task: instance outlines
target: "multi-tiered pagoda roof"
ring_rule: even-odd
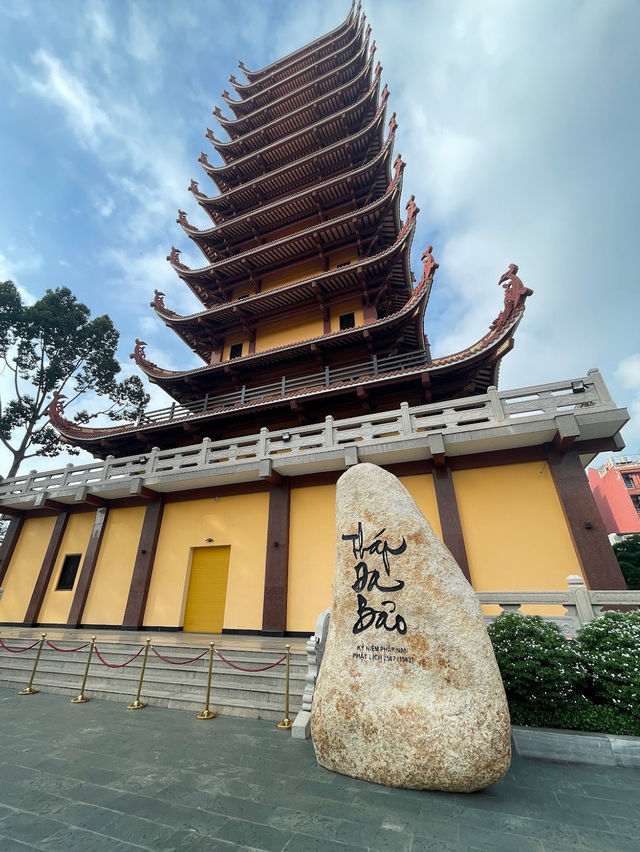
[[[132,356],[146,375],[176,400],[168,409],[144,414],[137,423],[101,429],[82,427],[65,420],[60,397],[50,407],[51,420],[66,438],[98,455],[127,453],[194,442],[197,437],[219,438],[320,420],[326,416],[347,417],[367,411],[395,409],[403,400],[411,404],[481,393],[496,382],[500,359],[511,347],[527,294],[513,266],[504,277],[505,307],[481,342],[449,357],[432,359],[424,330],[424,316],[436,268],[430,245],[422,256],[423,270],[417,283],[408,262],[419,210],[412,195],[402,208],[404,162],[393,155],[396,115],[386,116],[388,96],[364,14],[353,3],[347,19],[333,31],[257,72],[239,64],[247,82],[230,77],[237,97],[222,93],[228,117],[217,106],[213,113],[229,139],[221,142],[210,129],[206,135],[217,155],[217,166],[203,153],[199,162],[219,192],[208,196],[194,180],[189,190],[211,220],[212,227],[198,229],[181,210],[177,221],[204,257],[201,267],[189,268],[173,248],[167,259],[203,307],[188,317],[174,312],[157,289],[151,304],[159,318],[201,358],[204,366],[180,371],[168,370],[146,358],[144,341],[137,340]]]

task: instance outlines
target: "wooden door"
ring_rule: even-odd
[[[183,630],[189,632],[221,633],[223,625],[230,554],[230,546],[215,546],[217,547],[194,548],[184,619]]]

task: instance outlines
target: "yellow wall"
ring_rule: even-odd
[[[547,462],[541,461],[454,472],[454,483],[473,586],[476,591],[565,589],[567,574],[582,574]]]
[[[324,270],[323,264],[320,258],[315,258],[309,261],[291,266],[284,270],[280,270],[263,276],[261,282],[263,291],[272,289],[294,282],[299,281],[320,273]]]
[[[273,323],[266,323],[257,329],[256,344],[256,353],[268,349],[319,336],[323,334],[323,321],[319,309],[315,311],[292,318]]]
[[[172,503],[165,506],[144,620],[145,626],[181,626],[185,605],[192,548],[206,546],[206,538],[212,538],[215,546],[229,545],[231,549],[224,627],[228,629],[261,629],[264,585],[267,522],[269,497],[267,492]]]
[[[419,508],[431,525],[436,535],[440,538],[442,538],[441,528],[433,479],[431,475],[422,474],[398,477],[400,481],[408,491],[417,504]]]
[[[360,299],[352,299],[331,306],[330,312],[331,322],[331,331],[336,332],[340,330],[340,326],[339,319],[341,315],[353,312],[356,326],[362,325],[364,321],[363,316],[362,303]]]
[[[237,343],[243,343],[243,348],[242,355],[245,356],[248,354],[248,343],[244,332],[232,335],[228,335],[225,340],[223,351],[223,360],[228,360],[230,357],[230,352],[231,346]]]
[[[313,632],[316,619],[320,612],[331,604],[331,592],[335,563],[335,485],[325,485],[291,489],[287,621],[287,630]]]
[[[357,254],[354,247],[350,246],[331,253],[329,256],[330,266],[333,270],[339,264],[357,260]]]
[[[55,517],[30,518],[24,522],[19,539],[3,583],[4,592],[0,600],[0,621],[13,622],[23,622],[30,599],[39,573],[55,522]]]
[[[58,591],[56,589],[65,556],[69,554],[82,554],[74,585],[74,589],[81,573],[84,556],[95,518],[95,512],[85,512],[77,514],[70,515],[65,531],[43,603],[38,618],[38,622],[61,624],[67,622],[70,609],[73,598],[74,590]]]
[[[108,516],[96,565],[82,620],[82,624],[109,625],[121,625],[123,619],[145,512],[145,507],[111,509]]]

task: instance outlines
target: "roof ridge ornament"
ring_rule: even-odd
[[[400,180],[401,176],[406,165],[407,164],[403,161],[400,153],[399,152],[394,161],[393,166],[394,174],[391,182],[389,187]]]
[[[172,247],[170,254],[166,258],[171,264],[174,268],[189,271],[189,267],[180,261],[180,257],[181,251],[175,247]]]
[[[533,294],[533,290],[525,286],[517,274],[519,270],[518,264],[511,263],[506,271],[500,278],[498,282],[498,286],[502,285],[504,289],[504,308],[490,326],[490,331],[496,331],[505,327],[523,307],[527,297]]]
[[[49,417],[50,422],[55,426],[59,423],[70,423],[64,416],[64,403],[61,401],[67,398],[65,394],[59,391],[54,391],[50,402],[44,412],[45,415]]]
[[[370,54],[373,56],[375,54],[377,47],[376,49],[376,44],[375,39],[372,43],[370,50]]]
[[[216,138],[213,132],[210,128],[207,128],[205,135],[206,138],[213,144],[221,144],[221,141]]]
[[[204,166],[210,166],[210,164],[208,160],[207,154],[203,152],[201,152],[200,157],[199,155],[198,162],[199,162]],[[212,136],[213,138],[213,133]]]
[[[200,191],[198,182],[191,178],[190,184],[188,188],[188,191],[192,192],[193,195],[199,198],[203,198],[206,197],[205,194]]]
[[[190,224],[187,218],[187,215],[185,211],[178,209],[178,217],[175,221],[179,224],[185,229],[190,230],[196,230],[194,226]]]
[[[435,270],[439,268],[439,264],[434,259],[432,254],[433,246],[429,244],[422,255],[421,260],[423,263],[423,270],[419,287],[431,280],[434,276]]]
[[[393,136],[398,126],[396,119],[396,114],[395,110],[392,114],[388,123],[388,135]]]
[[[239,85],[237,79],[234,74],[231,74],[229,78],[229,82],[230,82],[235,86]]]

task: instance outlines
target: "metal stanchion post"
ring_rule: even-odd
[[[145,647],[137,693],[136,697],[133,702],[126,707],[127,710],[133,710],[142,709],[148,705],[140,700],[140,699],[147,660],[151,638],[147,638],[145,641]]]
[[[280,729],[289,729],[292,727],[293,723],[289,716],[289,691],[290,669],[290,645],[286,644],[286,664],[285,687],[285,716],[281,721],[277,723],[276,727]]]
[[[84,703],[90,700],[84,693],[90,666],[92,659],[96,637],[94,634],[91,638],[90,647],[82,683],[80,693],[77,697],[73,698],[70,702],[75,704]]]
[[[209,709],[212,674],[213,657],[214,653],[215,643],[211,641],[210,645],[208,674],[206,694],[205,708],[195,716],[198,720],[215,718],[216,714]]]
[[[35,675],[39,662],[44,643],[47,635],[46,633],[41,633],[42,637],[39,644],[30,678],[29,682],[26,688],[18,692],[18,695],[29,695],[38,693],[38,690],[32,688]]]

